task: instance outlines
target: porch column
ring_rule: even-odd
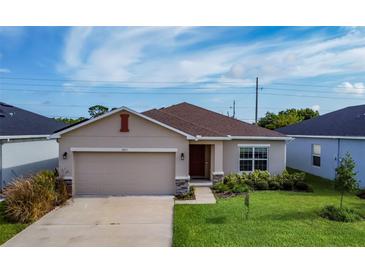
[[[223,143],[222,141],[220,142],[216,142],[214,145],[214,168],[212,172],[212,178],[213,184],[217,183],[217,182],[221,181],[224,175],[223,168]]]

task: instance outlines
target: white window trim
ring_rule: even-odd
[[[270,144],[238,144],[238,147],[270,147]]]
[[[267,171],[269,171],[269,162],[270,154],[269,156],[270,150],[270,144],[238,144],[238,172],[241,173],[249,173],[255,171],[254,163],[255,159],[254,157],[255,149],[256,148],[263,148],[261,147],[267,148],[267,159],[266,157],[267,163]],[[252,168],[252,170],[250,171],[241,171],[240,168],[240,160],[241,162],[240,153],[240,148],[245,148],[243,147],[248,147],[253,148]],[[257,159],[260,160],[266,160],[264,159]],[[247,159],[245,160],[249,160],[251,159]]]
[[[322,153],[322,148],[320,144],[312,144],[311,149],[311,157],[310,162],[311,160],[311,166],[317,168],[321,168],[321,153],[319,154],[315,154],[314,151],[314,146],[316,145],[320,146],[320,149]],[[313,157],[315,156],[320,158],[320,165],[318,166],[313,164]]]

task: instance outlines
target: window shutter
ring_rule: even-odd
[[[122,114],[120,115],[121,119],[121,127],[120,132],[129,132],[129,126],[128,124],[129,114]]]

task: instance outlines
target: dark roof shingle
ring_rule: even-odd
[[[154,109],[144,112],[143,114],[170,126],[192,135],[224,137],[228,135],[235,136],[251,136],[274,137],[285,137],[281,133],[270,130],[235,119],[185,102],[165,108],[157,109],[159,110]]]
[[[277,131],[284,134],[293,135],[306,135],[329,136],[355,136],[360,137],[365,136],[365,105],[360,105],[356,106],[348,107],[329,113],[292,125],[277,129]]]
[[[45,135],[52,134],[54,131],[66,126],[65,124],[54,119],[50,118],[22,109],[0,102],[0,136],[28,135]]]

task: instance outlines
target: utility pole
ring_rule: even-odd
[[[258,77],[256,77],[256,100],[255,115],[255,123],[257,126],[258,118]]]
[[[232,117],[235,118],[235,99],[233,102],[233,113]]]

